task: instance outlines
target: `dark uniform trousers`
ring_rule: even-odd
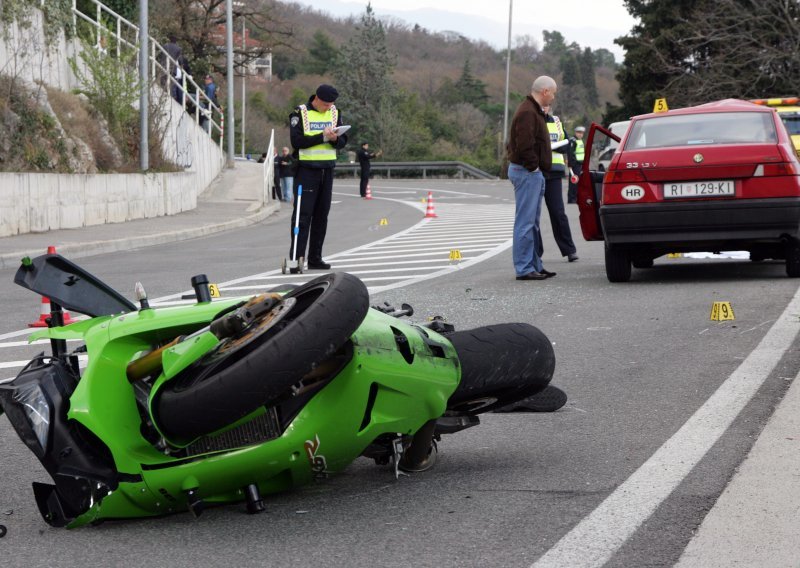
[[[311,168],[300,165],[296,171],[293,190],[294,198],[294,206],[289,227],[294,228],[298,205],[300,201],[299,230],[297,236],[292,229],[292,239],[290,245],[290,259],[295,260],[292,256],[294,248],[294,241],[297,237],[297,258],[304,256],[310,263],[322,261],[322,248],[327,228],[327,219],[331,205],[334,168]],[[302,195],[298,201],[298,186],[302,186]],[[304,253],[308,242],[308,256]]]
[[[366,161],[361,162],[360,169],[360,196],[365,198],[367,186],[369,182],[371,167],[369,160],[364,160]]]
[[[567,202],[571,204],[577,203],[577,183],[573,183],[570,179],[569,183],[567,195]],[[572,169],[577,176],[581,175],[583,166],[583,162],[576,162]]]
[[[569,222],[565,212],[563,198],[562,178],[563,172],[555,172],[545,176],[545,187],[544,198],[547,208],[554,237],[562,257],[578,252],[572,238]],[[541,235],[539,233],[537,241],[537,252],[541,258],[543,252],[543,247]]]

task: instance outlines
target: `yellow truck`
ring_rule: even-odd
[[[787,130],[791,137],[796,152],[800,155],[800,97],[785,97],[783,98],[771,98],[750,100],[753,103],[774,108],[785,125]]]

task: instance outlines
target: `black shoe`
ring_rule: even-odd
[[[549,278],[557,276],[555,272],[548,271],[544,269],[542,269],[541,272],[542,276],[543,274],[545,278]]]
[[[301,272],[301,269],[298,267],[292,267],[288,269],[291,274],[297,274]]]
[[[534,271],[525,275],[519,276],[516,277],[516,280],[543,280],[548,277],[546,274]]]
[[[569,262],[573,262],[579,260],[577,253],[572,253],[567,256]]]
[[[308,261],[308,269],[316,269],[327,270],[331,268],[331,264],[324,262],[325,261],[321,260],[316,261]]]

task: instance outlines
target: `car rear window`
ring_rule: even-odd
[[[796,135],[800,134],[800,113],[796,112],[790,113],[779,113],[779,116],[782,120],[785,125],[788,132],[792,135]]]
[[[777,137],[771,113],[757,112],[722,112],[714,113],[679,115],[666,115],[635,121],[628,136],[625,146],[626,150],[704,145],[755,143],[776,143]]]

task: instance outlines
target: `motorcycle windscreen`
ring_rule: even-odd
[[[23,261],[14,278],[14,283],[48,298],[68,310],[85,314],[92,317],[136,311],[137,307],[118,292],[75,264],[58,254],[46,254],[35,258],[29,262]]]

